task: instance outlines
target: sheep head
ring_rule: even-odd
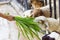
[[[43,16],[38,16],[40,17],[36,17],[34,21],[39,23],[39,25],[41,28],[41,29],[46,31],[46,29],[48,26],[47,18]]]

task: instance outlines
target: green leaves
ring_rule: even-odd
[[[34,39],[34,35],[40,40],[38,33],[39,31],[40,33],[41,28],[37,25],[39,24],[33,21],[34,19],[35,18],[30,18],[28,17],[24,18],[17,16],[15,16],[14,20],[15,20],[18,27],[22,32],[25,38],[26,36],[28,39],[29,40],[33,40]]]

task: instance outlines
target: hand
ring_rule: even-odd
[[[13,21],[14,19],[14,17],[12,16],[8,16],[4,19],[10,20],[8,21]]]
[[[1,13],[0,12],[0,17],[4,18],[10,21],[13,21],[14,20],[14,16],[9,15],[5,15]]]

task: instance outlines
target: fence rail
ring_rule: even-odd
[[[44,0],[45,2],[44,1],[45,5],[49,5],[48,4],[49,1],[50,13],[50,17],[58,18],[60,14],[60,0]],[[53,8],[52,6],[53,3]]]
[[[60,0],[59,1],[59,18],[60,16]]]

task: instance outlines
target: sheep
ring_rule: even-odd
[[[60,27],[59,22],[59,18],[57,19],[52,18],[48,18],[44,16],[38,16],[40,17],[36,17],[34,21],[35,22],[39,23],[40,28],[44,31],[46,31],[46,34],[42,37],[42,40],[60,40]],[[48,30],[50,33],[51,34],[47,33],[47,32]]]
[[[38,16],[40,17],[36,17],[34,21],[39,23],[39,26],[43,29],[41,30],[46,30],[46,29],[51,32],[56,31],[60,33],[60,29],[59,20],[52,18],[47,18],[43,16]]]

